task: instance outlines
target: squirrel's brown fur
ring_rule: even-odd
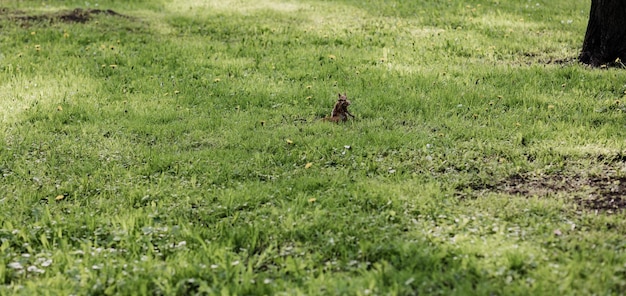
[[[351,114],[348,110],[348,106],[352,103],[347,99],[347,95],[344,93],[343,95],[339,93],[338,95],[338,99],[334,107],[330,116],[322,119],[325,121],[336,122],[336,123],[340,122],[344,122],[348,120],[348,116],[355,117],[355,116]]]

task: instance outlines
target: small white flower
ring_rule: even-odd
[[[47,267],[51,265],[53,261],[51,260],[53,259],[47,259],[45,260],[41,263],[42,268],[43,267]]]
[[[217,269],[219,266],[217,264],[213,264],[209,267],[212,269]]]
[[[45,270],[40,269],[33,265],[32,265],[27,268],[28,273],[29,272],[34,273],[45,273]]]
[[[230,264],[233,266],[239,265],[240,261],[238,260],[234,261]]]
[[[8,268],[9,267],[13,269],[19,269],[17,270],[23,269],[23,265],[22,267],[21,263],[17,262],[12,262],[8,264]]]

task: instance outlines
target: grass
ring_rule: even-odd
[[[14,1],[6,3],[0,19],[0,173],[0,281],[0,294],[117,294],[162,295],[215,294],[486,295],[621,294],[626,288],[626,247],[624,213],[585,206],[578,191],[592,190],[587,183],[576,190],[513,194],[500,188],[515,176],[533,176],[553,183],[602,178],[619,185],[624,175],[624,74],[622,69],[591,69],[573,62],[581,45],[587,19],[588,1],[277,1],[108,1],[89,3],[82,1]],[[53,15],[76,8],[111,9],[128,17],[94,14],[86,24],[46,19],[19,21],[23,15]],[[338,125],[316,121],[329,113],[338,92],[347,92],[356,120]]]

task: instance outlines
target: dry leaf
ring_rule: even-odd
[[[310,162],[305,165],[305,169],[307,169],[311,167],[312,165],[312,163]]]
[[[57,106],[57,111],[62,111],[63,110],[62,106],[58,105],[60,106]]]
[[[291,145],[292,143],[293,145],[293,141],[289,139],[286,139],[286,143]]]
[[[55,200],[58,201],[62,200],[66,197],[63,195],[59,195],[57,196],[56,196]]]
[[[557,236],[563,235],[562,234],[562,233],[559,229],[555,229],[557,230],[554,230],[554,234]]]
[[[316,202],[316,198],[311,198],[307,201],[310,203],[312,203]]]

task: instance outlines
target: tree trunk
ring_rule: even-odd
[[[620,59],[622,63],[626,63],[626,1],[622,0],[592,0],[588,25],[583,44],[582,50],[579,56],[579,61],[594,67],[615,63],[616,59]]]

